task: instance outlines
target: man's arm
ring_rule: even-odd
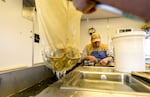
[[[95,56],[88,55],[88,51],[87,46],[86,46],[83,51],[82,56],[82,60],[85,61],[83,60],[88,60],[95,63],[97,62],[97,60]]]
[[[95,11],[96,10],[96,6],[97,2],[109,5],[117,8],[123,11],[124,12],[138,16],[146,20],[150,20],[150,13],[148,11],[150,8],[150,0],[73,0],[73,2],[75,6],[77,9],[78,10],[79,10],[86,14],[87,13],[91,13]]]
[[[99,63],[102,65],[108,65],[109,63],[114,61],[113,53],[108,49],[108,45],[106,44],[101,44],[101,50],[106,51],[106,57],[100,60]]]

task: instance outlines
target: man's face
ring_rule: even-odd
[[[95,47],[95,49],[100,47],[100,41],[97,41],[92,43],[93,47],[94,49]]]

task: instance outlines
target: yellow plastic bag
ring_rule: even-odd
[[[54,70],[59,71],[65,71],[71,69],[80,59],[80,22],[81,16],[82,14],[76,10],[71,2],[67,0],[36,0],[36,4],[38,19],[39,27],[39,31],[42,33],[45,40],[43,43],[43,58],[46,65]]]

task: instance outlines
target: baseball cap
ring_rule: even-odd
[[[95,32],[93,34],[92,32],[91,39],[92,42],[100,41],[101,40],[100,35],[99,33]]]

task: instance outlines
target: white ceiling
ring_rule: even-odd
[[[87,19],[99,19],[110,18],[114,18],[119,17],[121,16],[114,13],[101,9],[97,8],[96,12],[95,12],[91,14],[83,14],[82,19],[82,20]]]

